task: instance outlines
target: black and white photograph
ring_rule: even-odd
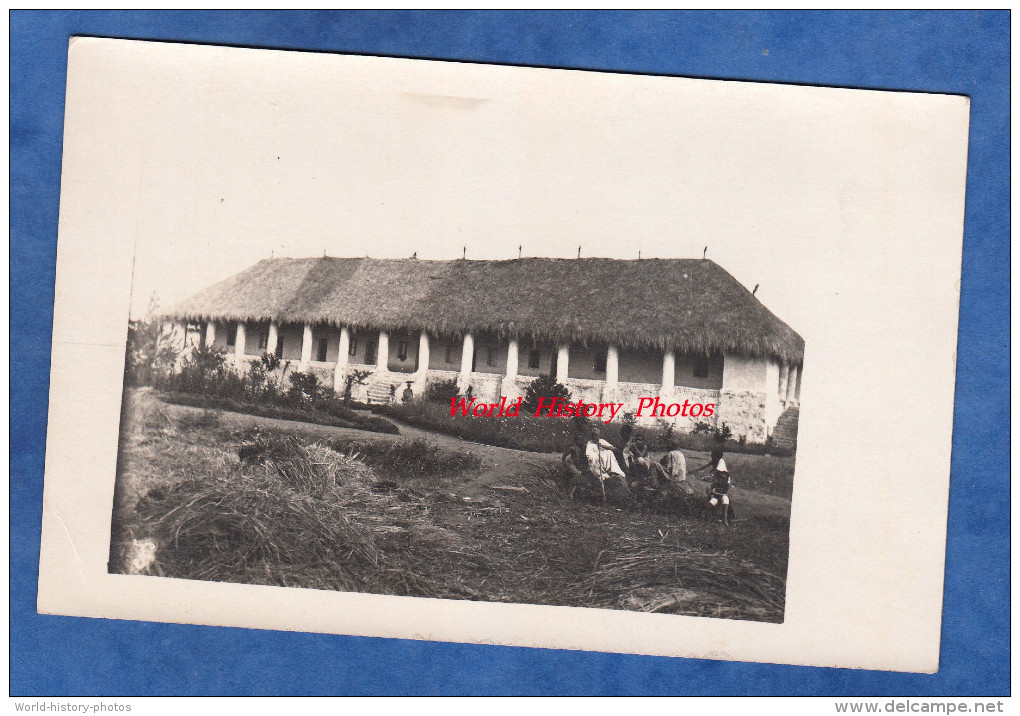
[[[268,258],[131,327],[111,570],[131,573],[417,596],[612,608],[768,621],[782,621],[803,341],[727,272],[709,259],[520,258],[500,261],[346,258]]]
[[[564,106],[587,115],[564,120],[548,116],[549,106],[484,98],[376,91],[369,97],[293,95],[270,79],[241,101],[196,113],[177,136],[207,135],[193,156],[146,166],[190,205],[187,227],[151,227],[168,242],[147,257],[140,242],[134,278],[129,332],[110,564],[111,572],[394,595],[615,609],[782,623],[804,340],[762,301],[771,294],[797,302],[796,286],[744,284],[715,259],[741,250],[724,215],[695,214],[704,162],[723,161],[729,147],[706,145],[691,109],[675,105],[663,119],[652,97],[627,105],[624,79],[609,83],[614,94]],[[237,110],[249,116],[243,132],[232,132]],[[501,123],[525,128],[496,140]],[[713,174],[739,173],[744,158]],[[205,276],[218,278],[183,298]],[[202,177],[190,175],[201,155]]]
[[[112,470],[90,484],[88,502],[60,502],[56,463],[46,473],[62,526],[45,530],[40,604],[62,613],[73,558],[62,544],[76,516],[88,523],[89,564],[108,575],[85,589],[85,613],[134,618],[754,660],[929,668],[940,611],[939,514],[944,515],[948,474],[923,461],[897,463],[895,420],[874,397],[923,390],[938,407],[913,416],[911,428],[950,439],[955,289],[944,277],[958,271],[967,106],[946,97],[593,72],[83,38],[71,44],[63,181],[57,335],[76,352],[94,343],[101,355],[54,363],[53,393],[103,395],[92,448]],[[894,655],[827,638],[816,624],[868,623],[876,603],[909,634]],[[884,479],[859,487],[883,462],[908,485],[927,479],[908,510],[896,505],[897,486]],[[908,615],[882,600],[908,582],[920,596]],[[69,429],[83,414],[65,395],[50,430]],[[888,241],[895,234],[927,244],[928,261],[910,262],[915,248]],[[923,304],[900,299],[925,283],[933,287]],[[895,546],[908,538],[919,552],[905,561]],[[917,351],[891,366],[907,341]]]

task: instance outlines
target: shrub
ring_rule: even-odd
[[[192,349],[181,364],[179,373],[170,377],[169,385],[172,389],[195,393],[208,392],[219,393],[218,389],[227,371],[225,364],[225,357],[222,351],[209,346],[200,346]]]
[[[456,380],[450,379],[430,383],[427,387],[425,395],[427,401],[449,405],[451,400],[459,395],[459,388]]]
[[[126,381],[132,385],[162,385],[172,373],[178,357],[178,352],[164,334],[157,316],[159,305],[154,293],[149,302],[145,318],[129,322],[126,350]]]
[[[250,397],[255,398],[266,397],[273,398],[277,392],[277,384],[272,375],[281,365],[281,359],[273,353],[264,352],[257,361],[252,362],[246,375],[247,392]]]
[[[732,438],[732,431],[725,422],[721,427],[715,428],[708,423],[703,421],[697,421],[693,427],[692,432],[696,434],[704,434],[712,437],[719,442],[724,442]]]
[[[368,377],[372,375],[372,371],[368,370],[352,370],[347,375],[345,379],[345,387],[343,397],[344,404],[349,405],[352,400],[351,393],[354,385],[362,385],[366,384]]]
[[[273,402],[252,402],[207,394],[201,394],[172,392],[162,394],[162,399],[169,403],[212,409],[225,410],[264,417],[297,421],[336,427],[354,428],[374,432],[393,434],[399,434],[399,428],[388,420],[374,415],[363,415],[346,408],[334,398],[332,402],[333,410],[327,411],[309,406],[303,407],[295,407]]]
[[[289,379],[292,385],[288,394],[292,400],[300,404],[304,403],[313,404],[322,400],[324,396],[324,390],[317,376],[313,373],[294,372],[290,375]]]
[[[538,407],[540,398],[561,398],[565,400],[570,400],[570,393],[568,389],[549,375],[540,375],[528,386],[523,399],[521,411],[534,414]]]

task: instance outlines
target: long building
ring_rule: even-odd
[[[265,352],[275,352],[284,362],[283,371],[310,371],[341,392],[352,369],[370,372],[365,384],[355,386],[355,399],[379,402],[400,395],[406,382],[420,397],[429,383],[450,379],[481,400],[520,396],[534,377],[548,373],[585,401],[625,403],[627,412],[636,411],[640,397],[658,396],[662,403],[714,403],[713,415],[665,417],[683,431],[693,429],[698,422],[729,427],[735,437],[759,444],[771,436],[784,412],[798,407],[804,340],[766,308],[730,274],[710,260],[672,259],[617,260],[528,258],[503,261],[440,261],[321,257],[267,259],[192,296],[166,312],[164,317],[177,335],[217,346],[242,365]],[[642,423],[658,420],[643,410]]]

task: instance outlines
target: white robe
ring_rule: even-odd
[[[610,443],[600,439],[599,441],[588,441],[585,452],[591,473],[602,480],[612,477],[624,477],[625,475],[619,465]]]

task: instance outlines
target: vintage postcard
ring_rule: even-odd
[[[38,609],[47,613],[437,640],[928,672],[938,667],[969,106],[964,97],[80,38],[70,44]]]

